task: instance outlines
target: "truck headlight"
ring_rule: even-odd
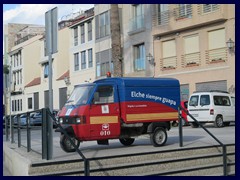
[[[79,123],[81,122],[81,118],[79,117],[76,118],[76,123],[80,124]]]
[[[61,125],[63,122],[63,118],[59,118],[58,120]]]

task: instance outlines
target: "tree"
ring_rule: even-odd
[[[112,45],[111,43],[112,51],[112,58],[114,70],[113,75],[115,77],[121,77],[123,76],[122,67],[122,58],[121,41],[120,26],[119,13],[118,8],[118,4],[111,4],[110,13],[110,23],[111,35]]]

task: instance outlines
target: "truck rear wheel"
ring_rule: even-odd
[[[133,138],[121,138],[123,139],[119,139],[119,140],[123,145],[128,146],[132,145],[135,139]]]
[[[157,127],[154,131],[150,136],[151,144],[152,142],[153,146],[157,147],[162,146],[166,143],[167,139],[167,134],[165,129],[161,127]]]
[[[68,137],[63,134],[61,134],[60,139],[60,145],[63,150],[68,153],[69,152],[75,152],[76,150],[72,144],[71,143]],[[75,144],[77,147],[78,149],[80,145],[80,141],[79,141],[73,137],[71,137],[71,139]]]

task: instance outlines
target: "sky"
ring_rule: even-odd
[[[58,21],[65,20],[75,16],[79,14],[78,12],[84,11],[93,7],[95,5],[93,4],[3,4],[3,24],[6,25],[9,23],[17,23],[28,24],[45,25],[45,13],[50,10],[56,7],[58,7]],[[4,36],[3,38],[3,55],[4,53]],[[4,33],[4,25],[3,27],[3,35]]]
[[[58,7],[58,20],[66,20],[66,18],[68,18],[73,14],[77,14],[77,12],[82,11],[89,9],[95,5],[91,4],[3,4],[3,24],[12,23],[34,24],[43,25],[45,24],[45,12],[56,7]]]

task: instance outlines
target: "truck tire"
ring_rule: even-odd
[[[126,146],[128,146],[132,145],[135,139],[133,138],[123,138],[118,140],[122,143],[120,144],[122,144]]]
[[[225,126],[224,125],[222,116],[218,115],[215,120],[214,122],[214,126],[218,128]]]
[[[151,142],[153,145],[153,146],[157,147],[162,146],[166,143],[167,139],[167,134],[165,129],[161,127],[157,127],[154,131],[155,132],[151,133],[150,138]]]
[[[60,145],[63,150],[68,153],[71,152],[75,152],[76,150],[72,144],[71,143],[68,137],[63,134],[61,134],[60,139]],[[79,141],[73,137],[71,137],[72,141],[74,142],[77,147],[78,149],[80,145],[80,141]]]

